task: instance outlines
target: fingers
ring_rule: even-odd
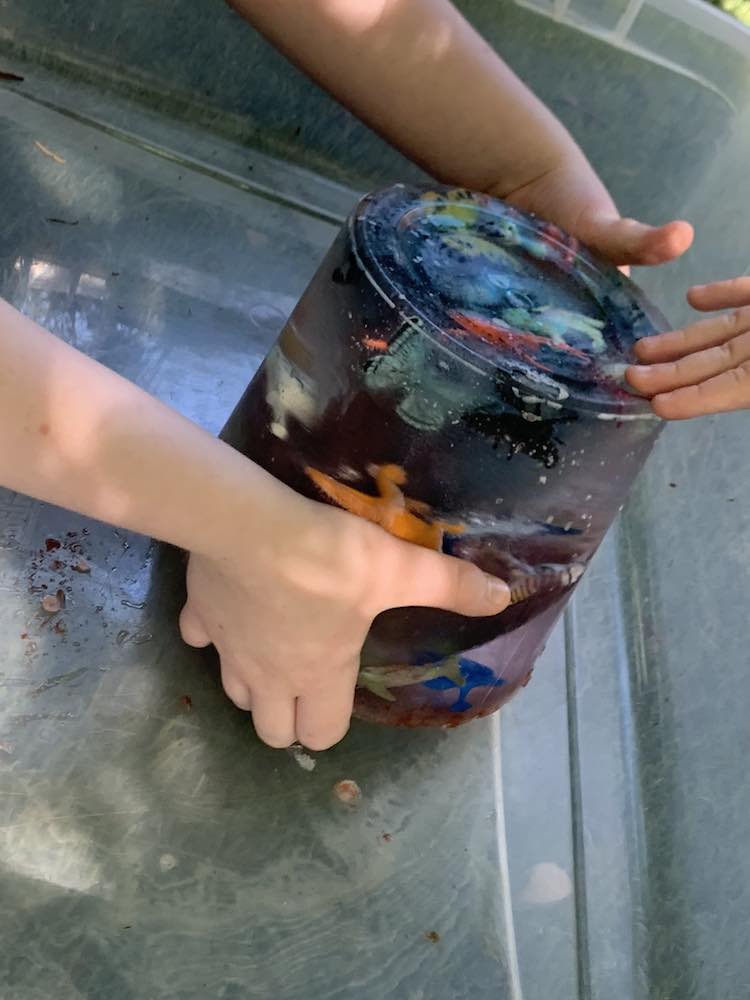
[[[682,388],[695,386],[738,368],[750,360],[750,332],[746,332],[722,344],[689,354],[677,361],[630,368],[627,373],[628,380],[641,393],[650,398]],[[750,405],[749,397],[743,405]]]
[[[746,363],[700,383],[658,395],[652,401],[652,406],[657,415],[664,419],[675,420],[683,420],[707,414],[732,411],[750,406],[750,364]]]
[[[252,695],[249,687],[242,677],[241,671],[227,666],[223,659],[221,662],[221,674],[222,684],[225,692],[231,701],[239,708],[245,711],[251,711],[253,702]]]
[[[750,359],[750,305],[700,321],[685,328],[641,340],[635,349],[638,360],[645,363],[630,367],[626,373],[627,380],[637,392],[651,399],[654,412],[666,419],[680,419],[750,407],[750,381],[747,376]],[[702,290],[693,289],[690,296],[696,306],[701,302],[708,308],[747,300],[750,295],[750,279],[739,279],[706,287]]]
[[[393,541],[395,558],[391,568],[393,572],[388,574],[387,589],[383,593],[384,601],[383,608],[407,606],[433,607],[475,617],[497,615],[510,604],[510,590],[506,583],[483,572],[469,562],[404,543]]]
[[[258,737],[270,747],[281,749],[288,747],[296,742],[295,723],[296,709],[295,698],[287,691],[266,686],[257,690],[253,699],[252,710],[253,723]]]
[[[352,714],[358,663],[354,662],[347,668],[343,669],[341,674],[333,683],[322,685],[299,698],[296,707],[296,732],[298,741],[304,746],[313,751],[326,750],[342,740],[348,731]]]
[[[733,338],[750,329],[750,307],[700,321],[687,327],[662,334],[644,338],[636,344],[635,352],[638,359],[648,364],[656,364],[678,360],[692,353],[725,344]]]
[[[183,608],[180,616],[179,623],[180,632],[183,640],[186,644],[198,648],[202,648],[211,644],[210,638],[201,624],[188,602]]]
[[[582,221],[576,232],[582,242],[617,265],[657,265],[673,260],[683,255],[693,242],[694,232],[690,224],[683,221],[672,222],[660,227],[654,227],[629,219],[607,216],[596,215]]]
[[[733,279],[694,287],[688,291],[688,301],[693,308],[702,311],[710,311],[736,308],[750,305],[750,277],[744,276]]]

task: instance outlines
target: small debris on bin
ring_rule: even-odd
[[[362,794],[360,787],[356,782],[350,779],[345,779],[337,782],[333,787],[333,794],[336,799],[345,805],[354,806],[361,800]]]

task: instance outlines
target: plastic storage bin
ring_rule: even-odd
[[[535,661],[580,576],[614,518],[661,427],[647,403],[624,389],[621,376],[635,340],[667,325],[630,280],[595,259],[567,235],[496,200],[464,191],[397,186],[364,198],[340,234],[224,430],[225,439],[295,490],[372,520],[399,537],[470,560],[512,584],[514,604],[501,615],[476,620],[432,609],[397,609],[378,617],[364,647],[355,710],[359,717],[395,725],[452,725],[493,712],[529,679]]]

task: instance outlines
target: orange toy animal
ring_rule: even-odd
[[[432,511],[429,505],[405,497],[401,487],[405,485],[407,477],[403,468],[394,464],[386,464],[369,470],[375,479],[379,496],[371,496],[344,484],[313,468],[306,468],[306,473],[324,496],[349,512],[375,523],[394,536],[429,549],[441,551],[444,534],[459,534],[464,530],[463,525],[426,520]]]
[[[553,346],[558,350],[563,351],[589,364],[591,360],[586,353],[569,345],[557,343],[553,344],[549,338],[526,332],[515,330],[497,320],[486,320],[481,317],[455,312],[451,316],[460,326],[454,331],[461,335],[471,334],[488,343],[501,346],[525,361],[545,371],[552,370],[540,361],[537,355],[541,346]]]

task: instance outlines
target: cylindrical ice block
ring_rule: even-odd
[[[513,585],[514,605],[497,617],[473,619],[431,609],[396,609],[376,619],[363,651],[355,708],[358,717],[394,725],[452,725],[493,712],[529,679],[535,661],[580,576],[621,505],[661,426],[647,403],[624,390],[621,377],[636,339],[667,328],[664,320],[632,282],[591,255],[564,233],[499,201],[465,191],[397,186],[364,198],[340,234],[225,428],[223,438],[295,490],[368,518],[408,541],[470,560]]]

